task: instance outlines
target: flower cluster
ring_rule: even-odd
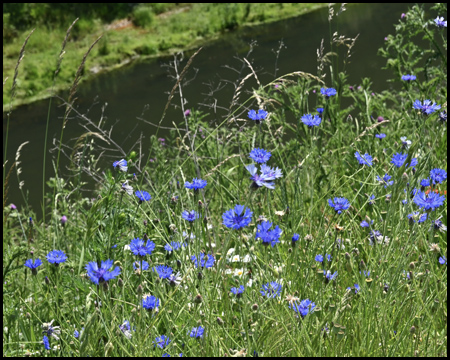
[[[320,91],[322,95],[326,96],[326,98],[328,98],[332,96],[335,96],[337,93],[336,89],[332,88],[320,88],[322,89]]]
[[[268,298],[273,298],[281,295],[280,294],[282,289],[282,285],[274,281],[269,283],[262,285],[260,292],[262,296],[264,296]]]
[[[416,80],[416,76],[415,75],[405,74],[407,75],[402,75],[401,78],[402,80],[407,81],[407,82]]]
[[[201,266],[203,268],[210,268],[214,265],[215,261],[215,260],[214,256],[210,254],[206,255],[204,253],[200,253],[199,257],[198,258],[194,255],[191,256],[191,259],[194,263],[195,267],[199,268],[197,267]]]
[[[248,112],[248,116],[250,119],[258,122],[266,119],[269,113],[262,109],[259,109],[257,113],[255,110],[251,110]]]
[[[272,227],[272,223],[267,221],[263,221],[261,224],[257,225],[257,230],[255,238],[259,238],[263,241],[263,245],[267,245],[271,244],[272,247],[274,247],[276,243],[280,243],[279,239],[282,233],[282,231],[278,226],[278,225],[272,230],[269,229]]]

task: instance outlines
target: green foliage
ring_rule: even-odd
[[[152,7],[148,6],[139,6],[134,9],[133,8],[132,20],[134,24],[135,25],[140,27],[147,28],[151,27],[153,25],[155,16],[154,15]]]

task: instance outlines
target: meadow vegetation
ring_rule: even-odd
[[[401,89],[372,92],[370,77],[349,85],[347,77],[352,70],[351,55],[355,41],[337,32],[338,15],[346,6],[329,6],[329,43],[318,44],[316,75],[299,71],[283,75],[262,85],[251,63],[243,60],[231,104],[223,105],[226,115],[218,120],[214,113],[184,107],[185,79],[200,49],[184,64],[175,56],[172,66],[176,80],[165,108],[176,103],[180,111],[168,137],[160,138],[157,126],[148,143],[139,138],[131,149],[121,149],[102,120],[88,119],[73,107],[77,87],[85,62],[76,65],[76,80],[71,86],[62,125],[76,117],[86,125],[86,132],[72,149],[73,175],[68,182],[58,166],[59,152],[54,160],[55,173],[47,182],[42,219],[37,218],[36,209],[20,208],[6,200],[10,174],[20,175],[20,148],[14,164],[4,164],[3,297],[3,356],[271,356],[447,356],[447,187],[447,63],[446,4],[435,4],[427,14],[419,4],[405,12],[379,52]],[[90,175],[98,184],[93,197],[83,197],[81,173]],[[138,21],[157,21],[140,7],[135,9]],[[247,80],[255,79],[259,86],[249,93],[242,90]],[[99,157],[110,156],[110,166],[101,167]],[[90,53],[114,44],[98,43]],[[14,101],[16,75],[8,99]],[[14,110],[11,106],[8,121],[14,121]],[[343,56],[337,57],[339,47],[346,48]],[[158,125],[165,124],[165,111]],[[63,72],[65,60],[57,65]],[[62,132],[59,150],[65,140]]]

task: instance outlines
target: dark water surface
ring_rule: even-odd
[[[186,108],[199,108],[199,103],[210,104],[215,101],[206,95],[211,90],[207,84],[226,85],[223,79],[235,82],[239,75],[227,67],[241,68],[242,64],[234,56],[245,57],[252,41],[256,41],[256,46],[248,58],[257,72],[262,85],[274,79],[276,55],[281,39],[285,46],[281,51],[278,60],[277,76],[296,71],[317,73],[317,48],[324,37],[325,52],[329,51],[329,36],[328,9],[324,8],[297,18],[261,26],[242,29],[222,37],[218,40],[204,47],[195,59],[186,77],[193,80],[182,90],[187,101]],[[102,106],[107,103],[105,114],[107,127],[115,124],[112,137],[127,153],[141,133],[147,140],[155,132],[155,128],[136,119],[143,113],[144,107],[149,105],[143,116],[147,121],[158,123],[161,117],[170,91],[176,81],[168,76],[168,68],[163,65],[173,61],[171,57],[143,62],[136,62],[124,68],[97,76],[81,85],[78,90],[76,106],[81,113],[86,113],[90,107],[88,117],[98,123]],[[360,34],[353,49],[351,63],[346,70],[349,75],[349,83],[358,85],[363,77],[370,77],[373,82],[372,89],[379,92],[391,86],[385,82],[392,74],[386,70],[381,70],[386,61],[377,55],[377,49],[383,45],[385,35],[394,34],[394,25],[412,4],[358,4],[348,6],[347,10],[338,17],[338,33],[348,38]],[[14,109],[11,117],[8,142],[8,161],[12,164],[18,146],[25,141],[30,141],[21,152],[21,180],[25,180],[24,193],[29,192],[28,202],[39,215],[42,196],[42,169],[44,138],[49,99]],[[64,109],[58,100],[54,100],[50,115],[50,125],[48,147],[53,147],[52,138],[60,139],[61,119]],[[64,133],[64,143],[73,145],[76,138],[85,132],[77,119],[70,119]],[[12,173],[9,184],[8,204],[12,202],[20,207],[24,204],[15,173]],[[219,104],[228,108],[234,87],[228,85],[215,95]],[[170,107],[162,126],[171,126],[172,120],[179,124],[182,120],[181,110]],[[47,178],[53,174],[51,155],[47,155]],[[6,131],[6,118],[3,114],[3,138],[5,143]],[[182,67],[194,52],[186,52]],[[69,163],[63,157],[60,168],[65,168]],[[171,104],[180,104],[179,97],[175,96]],[[247,85],[257,87],[256,82],[252,78]],[[116,158],[102,165],[109,167]],[[160,130],[158,137],[164,137],[164,130]],[[250,72],[247,67],[243,73]]]

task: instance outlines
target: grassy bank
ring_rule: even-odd
[[[132,8],[126,17],[106,22],[97,18],[83,18],[82,14],[73,28],[64,54],[63,64],[53,88],[53,77],[62,43],[68,27],[75,17],[63,25],[59,23],[37,23],[24,30],[14,29],[13,35],[4,31],[3,42],[3,78],[9,78],[3,89],[3,110],[7,109],[10,99],[10,90],[20,49],[24,40],[32,28],[36,28],[26,45],[25,56],[20,68],[21,75],[19,79],[14,105],[29,103],[50,96],[52,90],[67,89],[74,80],[76,70],[90,45],[100,36],[102,37],[89,56],[82,79],[85,80],[101,71],[108,71],[127,64],[138,58],[156,57],[178,51],[197,47],[220,36],[223,32],[232,31],[242,26],[248,26],[266,23],[300,15],[326,5],[312,3],[294,4],[187,4],[167,4],[159,7],[142,5]],[[64,19],[69,19],[71,14],[67,14]]]

